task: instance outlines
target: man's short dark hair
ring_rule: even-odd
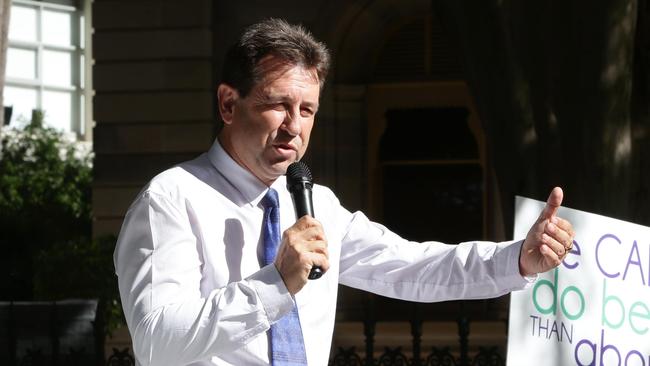
[[[290,65],[316,70],[321,88],[324,84],[328,72],[330,59],[329,52],[324,44],[318,41],[303,27],[299,25],[292,25],[281,19],[270,18],[259,23],[254,24],[246,28],[239,40],[227,52],[222,75],[222,82],[236,89],[242,97],[246,97],[254,85],[264,76],[259,63],[264,57],[271,55]]]

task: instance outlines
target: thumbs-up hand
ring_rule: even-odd
[[[520,273],[524,276],[545,272],[560,265],[560,264],[567,254],[572,249],[575,233],[570,222],[556,216],[557,211],[561,205],[563,197],[563,192],[561,188],[555,187],[551,192],[549,196],[545,207],[538,218],[529,231],[523,244],[520,254],[519,263]]]

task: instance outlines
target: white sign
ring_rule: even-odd
[[[576,232],[574,247],[557,269],[540,275],[537,281],[528,289],[512,293],[510,308],[507,366],[587,365],[596,366],[650,366],[650,228],[602,216],[562,207],[558,212],[558,216],[570,220]],[[516,197],[515,237],[524,237],[544,206],[543,202]]]

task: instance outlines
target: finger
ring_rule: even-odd
[[[304,230],[311,227],[322,227],[321,223],[317,220],[310,216],[306,215],[296,221],[288,230],[291,229],[295,229],[298,231]]]
[[[288,230],[284,233],[283,242],[281,248],[285,248],[285,250],[290,250],[297,253],[316,251],[323,253],[326,253],[327,247],[327,242],[324,238],[323,234],[316,228],[311,228],[301,231]]]
[[[566,247],[563,243],[558,241],[554,238],[545,233],[543,234],[542,235],[542,240],[543,246],[545,246],[549,248],[560,257],[564,256],[566,252]]]
[[[315,227],[317,226],[313,227],[310,227],[297,233],[297,235],[301,240],[310,241],[314,241],[318,240],[322,241],[325,240],[325,235],[321,227]]]
[[[573,239],[571,235],[554,224],[555,223],[550,222],[545,226],[545,232],[556,241],[560,243],[564,248],[568,248],[571,246]]]
[[[540,248],[540,250],[543,256],[545,261],[549,268],[553,268],[559,266],[561,263],[563,258],[564,257],[560,256],[548,246],[543,244]]]
[[[323,231],[323,227],[319,225],[313,226],[304,226],[306,227],[293,226],[287,229],[283,234],[283,240],[287,240],[291,243],[302,241],[319,240],[325,240],[325,232]]]
[[[575,237],[575,232],[571,223],[567,220],[561,218],[557,216],[555,216],[550,220],[571,237]]]
[[[330,267],[330,265],[329,260],[327,256],[321,253],[309,252],[311,253],[306,253],[306,256],[311,264],[311,265],[308,269],[310,272],[312,267],[319,267],[323,272],[324,274]]]
[[[310,252],[322,254],[328,257],[328,253],[327,242],[323,240],[313,240],[315,241],[311,241],[303,242],[299,249],[298,250],[302,252]]]
[[[559,187],[555,187],[551,192],[548,198],[545,206],[541,214],[540,213],[540,218],[544,218],[549,219],[554,216],[561,205],[563,198],[563,190]]]

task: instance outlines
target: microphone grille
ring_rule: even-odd
[[[286,174],[288,182],[295,181],[307,181],[311,182],[313,178],[310,170],[306,164],[302,161],[298,161],[293,163],[288,166]]]

